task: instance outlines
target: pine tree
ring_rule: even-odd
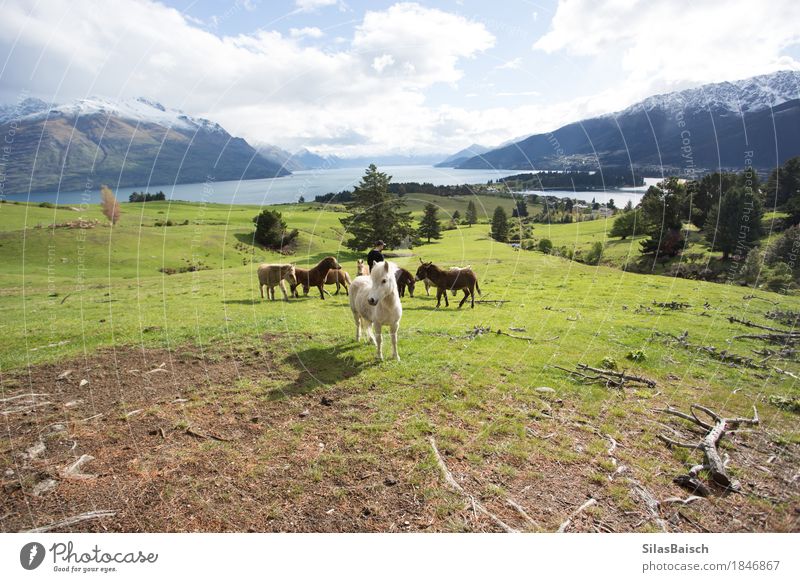
[[[712,250],[722,251],[724,260],[728,259],[731,253],[746,254],[749,249],[760,237],[762,233],[761,224],[763,209],[760,195],[747,192],[744,187],[738,186],[732,188],[722,196],[718,204],[712,207],[708,214],[704,229],[706,238],[712,246]]]
[[[495,210],[493,216],[491,234],[492,238],[500,242],[508,242],[509,226],[507,216],[505,210],[499,205]]]
[[[424,213],[421,219],[419,228],[417,233],[420,238],[427,238],[427,242],[430,243],[432,239],[441,239],[441,226],[437,217],[437,206],[429,202],[424,208]]]
[[[476,223],[478,218],[477,211],[474,201],[470,200],[467,207],[466,214],[466,223],[470,226]]]
[[[389,248],[396,247],[408,236],[413,234],[410,213],[402,211],[406,203],[400,198],[389,193],[388,188],[391,176],[378,171],[375,165],[371,164],[352,194],[352,201],[347,205],[351,215],[339,220],[352,237],[346,243],[347,248],[360,251],[365,250],[373,246],[377,240],[383,240]]]

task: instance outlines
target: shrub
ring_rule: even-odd
[[[552,253],[553,247],[553,242],[549,239],[541,239],[538,243],[538,250],[543,253],[548,254]]]
[[[786,263],[792,266],[797,266],[800,255],[800,226],[794,226],[783,232],[770,246],[767,250],[764,258],[766,263],[770,265],[776,265],[779,263]]]
[[[49,202],[42,202],[37,206],[44,208],[55,208],[55,206],[53,203]]]
[[[776,292],[780,292],[789,289],[792,285],[793,281],[792,270],[786,263],[778,263],[775,266],[768,270],[765,276],[765,283],[768,289]]]
[[[602,257],[604,249],[603,243],[599,241],[595,241],[590,249],[587,253],[585,259],[585,263],[591,265],[598,265]]]

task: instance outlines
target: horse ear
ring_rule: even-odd
[[[425,264],[424,263],[421,257],[418,257],[421,264]]]
[[[388,262],[384,262],[384,267],[386,272],[388,273],[389,271],[389,262],[387,261]]]

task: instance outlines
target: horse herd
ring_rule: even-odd
[[[447,292],[451,291],[455,296],[459,290],[465,292],[458,307],[461,308],[468,299],[474,309],[475,292],[481,293],[476,275],[470,267],[443,269],[430,262],[421,261],[415,276],[408,271],[389,261],[375,263],[370,271],[361,259],[357,262],[357,278],[352,280],[333,255],[323,259],[316,265],[307,269],[290,264],[261,264],[258,269],[258,277],[261,296],[263,299],[265,286],[269,300],[275,300],[275,286],[280,287],[285,301],[290,300],[283,282],[289,282],[291,296],[299,297],[298,287],[302,286],[305,296],[313,286],[319,290],[321,300],[325,300],[325,285],[336,284],[336,295],[342,287],[349,296],[349,301],[356,327],[356,341],[360,340],[363,334],[376,345],[378,358],[383,360],[381,346],[381,331],[383,326],[389,326],[392,340],[393,358],[399,361],[397,346],[397,332],[402,314],[401,299],[407,290],[412,299],[416,282],[423,281],[428,294],[430,285],[437,288],[437,309],[444,296],[445,306],[449,306]]]

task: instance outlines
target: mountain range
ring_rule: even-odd
[[[219,125],[206,119],[193,117],[144,98],[115,102],[101,98],[82,99],[62,105],[52,106],[38,99],[29,98],[16,104],[0,107],[0,132],[11,140],[3,158],[5,179],[2,194],[11,194],[82,190],[95,190],[103,183],[116,187],[156,185],[275,177],[290,174],[288,170],[262,156],[242,138],[232,136]]]
[[[551,132],[532,135],[522,140],[471,157],[456,164],[456,168],[529,170],[548,169],[577,169],[596,170],[607,167],[629,167],[660,172],[664,170],[690,175],[716,169],[742,170],[748,163],[759,169],[774,168],[789,158],[800,154],[800,71],[781,71],[738,81],[710,84],[691,89],[650,97],[621,111],[569,124]]]

